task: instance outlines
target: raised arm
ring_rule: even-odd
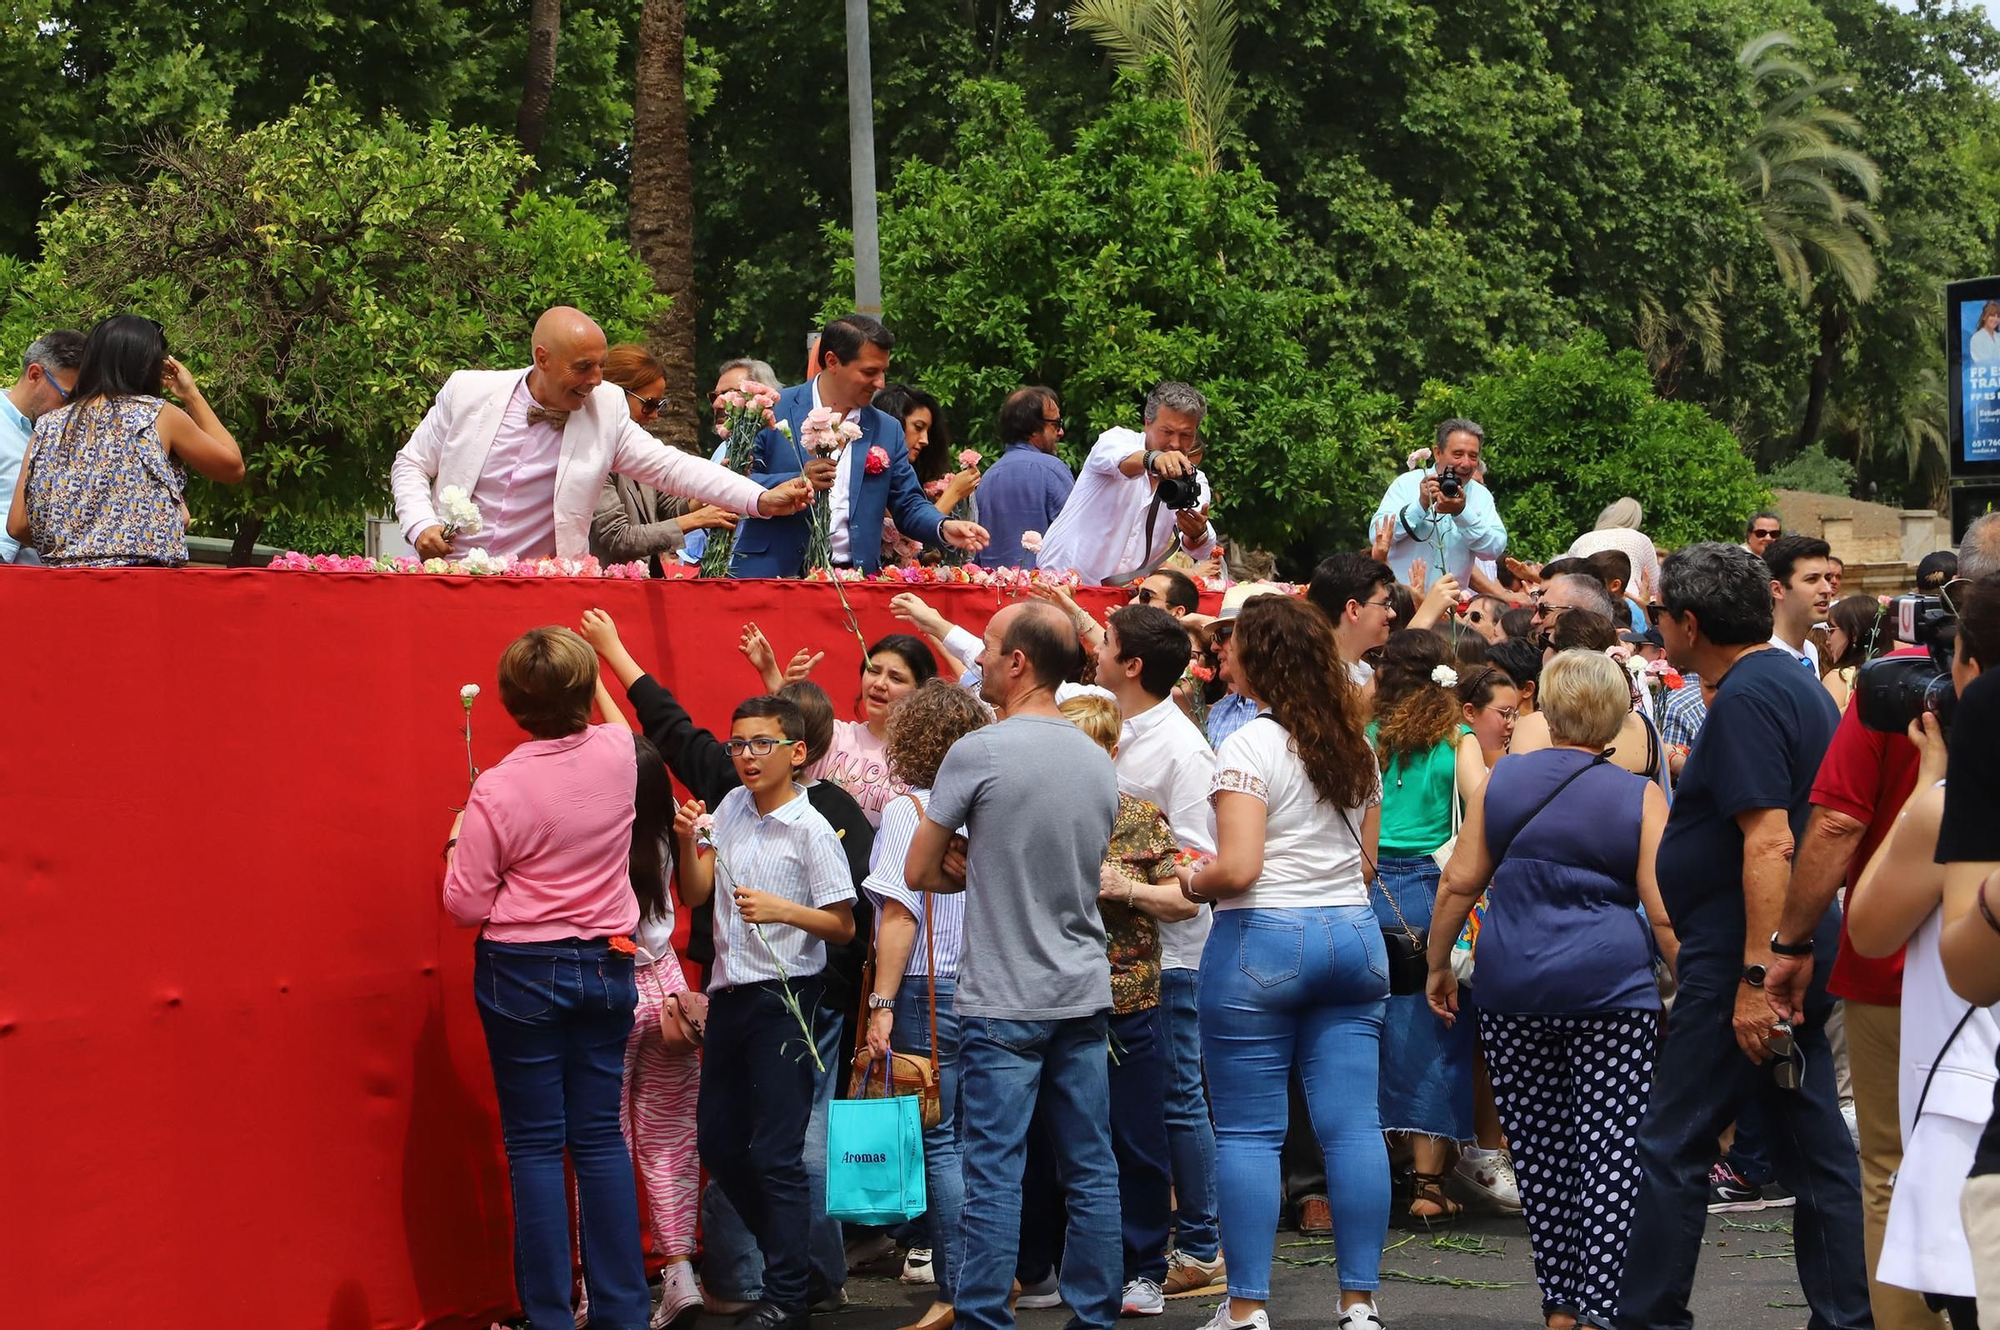
[[[631,477],[664,493],[685,496],[741,514],[769,517],[799,512],[811,503],[812,489],[802,477],[794,477],[769,490],[717,463],[664,446],[629,419],[619,423],[610,470]]]
[[[673,776],[699,799],[713,805],[741,783],[723,745],[708,731],[697,726],[672,693],[643,671],[624,646],[610,615],[595,608],[585,611],[579,631],[593,646],[626,690],[642,733],[655,745]]]
[[[169,404],[163,405],[156,424],[161,440],[173,455],[186,466],[209,479],[226,484],[240,483],[247,473],[238,443],[212,410],[185,367],[172,356],[165,360],[166,388],[185,404],[185,409]]]

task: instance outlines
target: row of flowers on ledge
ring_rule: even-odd
[[[376,573],[492,576],[523,578],[592,578],[645,579],[651,575],[645,561],[604,565],[593,556],[582,559],[550,558],[532,560],[490,555],[477,547],[458,559],[379,558],[357,555],[306,555],[292,550],[273,558],[267,567],[272,570],[337,573]]]
[[[1006,589],[1042,586],[1078,587],[1082,581],[1074,570],[1051,571],[1006,567],[990,569],[974,565],[907,566],[888,566],[873,574],[854,568],[831,570],[823,567],[812,570],[806,578],[813,581],[869,582],[905,585],[965,585]]]

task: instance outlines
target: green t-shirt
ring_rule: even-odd
[[[1416,857],[1430,854],[1451,838],[1457,741],[1471,730],[1462,724],[1451,737],[1413,759],[1395,758],[1382,775],[1383,789],[1380,822],[1380,853],[1386,857]],[[1376,742],[1378,725],[1372,721],[1366,731],[1371,744]]]

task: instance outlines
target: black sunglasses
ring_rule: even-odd
[[[1212,642],[1217,644],[1229,641],[1233,636],[1236,625],[1233,620],[1223,620],[1215,623],[1210,630],[1210,637]]]
[[[1776,539],[1782,534],[1780,529],[1753,529],[1750,533],[1751,538]]]
[[[651,414],[659,413],[666,401],[666,397],[646,398],[629,389],[623,389],[627,396],[631,397],[645,413]]]

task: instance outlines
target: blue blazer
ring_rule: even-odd
[[[940,532],[944,517],[927,497],[910,461],[902,427],[891,415],[870,406],[858,412],[862,436],[848,446],[858,453],[851,467],[848,507],[851,562],[870,573],[879,571],[884,513],[892,514],[898,529],[906,536],[931,545],[942,544]],[[743,518],[736,531],[730,572],[733,577],[759,578],[800,577],[810,533],[810,511],[781,518]],[[800,475],[808,457],[802,439],[803,422],[813,408],[812,386],[808,382],[783,391],[774,414],[792,427],[791,440],[774,428],[764,429],[756,439],[750,466],[750,479],[768,488]],[[879,446],[889,455],[889,467],[881,474],[868,476],[865,463],[869,449]]]

